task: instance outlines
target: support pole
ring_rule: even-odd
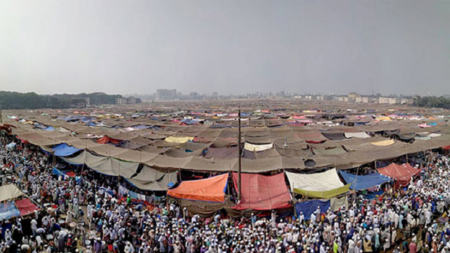
[[[238,148],[239,152],[238,159],[238,201],[242,200],[241,199],[241,157],[242,153],[241,138],[241,111],[240,106],[239,104],[238,117]]]

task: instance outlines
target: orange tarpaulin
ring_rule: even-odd
[[[388,166],[381,168],[378,169],[379,173],[397,180],[400,184],[401,187],[408,185],[410,181],[412,176],[417,174],[422,170],[413,168],[409,163],[404,164],[400,165],[393,163]]]
[[[221,175],[205,179],[186,181],[181,182],[177,188],[168,190],[167,193],[170,196],[177,198],[185,199],[202,201],[221,202],[225,202],[225,191],[228,179],[228,173]]]
[[[233,209],[240,210],[252,209],[253,210],[268,210],[286,208],[291,207],[290,200],[291,202],[291,197],[285,181],[285,176],[283,172],[277,175],[269,176],[265,176],[257,174],[251,174],[241,173],[241,184],[242,188],[241,195],[241,200],[239,204],[233,207]],[[233,179],[236,190],[238,188],[238,173],[233,173]]]
[[[97,143],[100,144],[105,144],[109,143],[118,144],[120,143],[120,140],[113,139],[108,137],[108,136],[105,135],[105,136],[97,140]]]

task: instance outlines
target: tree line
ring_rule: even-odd
[[[60,109],[82,107],[86,106],[88,104],[92,105],[113,104],[115,103],[116,98],[121,98],[121,95],[111,95],[103,93],[92,93],[88,94],[84,93],[78,94],[66,94],[44,95],[40,95],[33,92],[27,93],[0,91],[0,105],[2,109],[40,109],[45,108]]]
[[[450,99],[446,98],[442,96],[438,97],[434,96],[428,96],[424,97],[418,97],[414,99],[414,104],[415,106],[424,107],[428,107],[441,108],[450,109]]]

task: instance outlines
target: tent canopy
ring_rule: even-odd
[[[400,165],[393,163],[389,165],[389,166],[381,168],[378,169],[379,173],[395,179],[400,182],[400,186],[404,186],[408,185],[412,176],[418,174],[421,170],[416,169],[414,168],[408,163]]]
[[[239,204],[233,207],[233,209],[242,210],[250,209],[255,210],[270,210],[290,207],[291,196],[286,185],[285,178],[283,173],[271,176],[267,176],[256,174],[249,174],[243,173],[241,176],[241,200]],[[235,188],[238,189],[238,173],[233,173],[233,179]]]
[[[345,181],[349,184],[351,184],[350,189],[358,191],[368,189],[382,184],[388,182],[392,181],[391,180],[390,178],[384,175],[378,173],[374,173],[366,175],[355,175],[341,171],[340,172]]]
[[[168,190],[167,193],[170,196],[177,198],[185,199],[202,201],[221,202],[225,202],[225,192],[228,179],[228,173],[200,180],[185,181],[181,182],[179,186],[173,189]]]
[[[340,180],[337,173],[336,169],[332,169],[321,173],[309,174],[298,174],[294,173],[286,172],[290,185],[292,193],[296,189],[311,191],[326,191],[333,190],[337,188],[343,187],[344,185]]]

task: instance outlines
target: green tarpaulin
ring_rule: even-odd
[[[347,185],[334,189],[326,191],[312,191],[294,188],[294,193],[300,194],[307,197],[313,198],[317,198],[328,199],[345,193],[348,192],[351,184],[347,184]]]

